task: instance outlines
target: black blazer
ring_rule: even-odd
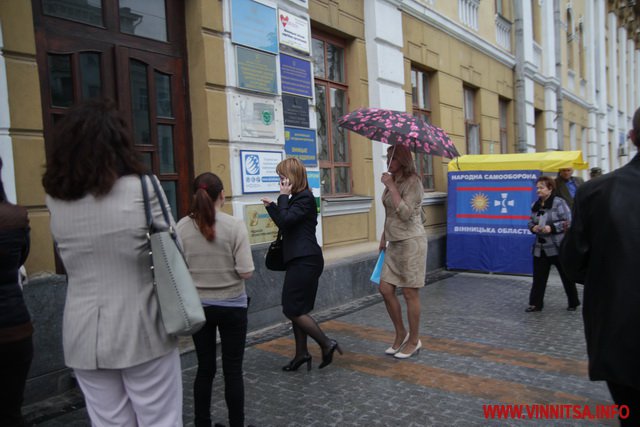
[[[322,251],[316,240],[317,213],[315,200],[311,191],[307,189],[295,194],[290,197],[286,195],[280,195],[276,203],[272,203],[266,207],[268,213],[278,227],[283,237],[283,259],[285,263],[295,258],[314,255],[322,255]]]
[[[571,279],[584,284],[583,315],[589,365],[589,375],[592,380],[606,380],[640,390],[640,340],[637,335],[640,322],[640,282],[638,278],[640,246],[640,167],[640,155],[636,155],[628,164],[613,172],[587,182],[578,189],[575,199],[572,224],[562,244],[560,258],[566,273]]]

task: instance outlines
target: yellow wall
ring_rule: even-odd
[[[364,40],[364,0],[310,0],[309,5],[309,13],[313,30],[317,30],[335,35],[344,40],[346,45],[345,60],[349,90],[348,112],[369,105],[368,94],[368,79],[366,53],[366,46]],[[373,205],[369,214],[358,214],[323,217],[323,244],[325,248],[353,243],[363,242],[376,239],[374,215],[375,209]],[[353,194],[357,195],[374,196],[374,186],[378,184],[373,178],[372,142],[350,131],[349,135],[352,169]]]
[[[192,0],[185,3],[186,34],[189,65],[189,92],[192,124],[194,175],[210,171],[217,174],[222,180],[227,194],[232,194],[234,189],[231,187],[228,140],[227,102],[225,93],[226,76],[224,56],[223,19],[222,2],[209,0]]]
[[[54,271],[53,244],[49,228],[49,216],[45,207],[44,192],[41,181],[45,160],[40,86],[36,58],[36,50],[31,1],[1,1],[0,7],[7,77],[7,83],[10,123],[9,131],[14,155],[17,203],[28,208],[31,228],[31,250],[25,266],[29,274],[46,271]]]
[[[495,152],[499,152],[499,96],[512,101],[514,88],[513,72],[508,66],[504,65],[469,46],[409,15],[403,13],[403,30],[405,65],[405,88],[408,110],[411,110],[411,93],[410,70],[412,64],[424,69],[435,72],[432,81],[432,122],[446,131],[461,154],[466,154],[465,131],[463,105],[463,85],[467,84],[478,89],[476,106],[478,119],[480,124],[481,139],[484,152],[488,153],[492,144]],[[436,175],[435,179],[437,191],[447,191],[446,166],[448,159],[436,158],[442,165],[434,164]],[[508,134],[514,135],[513,123],[509,123]],[[442,3],[443,8],[448,8]]]

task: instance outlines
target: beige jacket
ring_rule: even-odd
[[[182,243],[189,270],[196,285],[201,299],[210,299],[219,300],[237,297],[245,292],[244,280],[240,278],[239,273],[248,273],[254,271],[254,267],[251,250],[246,227],[244,221],[217,210],[215,226],[216,233],[214,241],[208,242],[198,229],[196,223],[189,217],[184,217],[178,222],[177,231]]]
[[[402,200],[398,208],[394,207],[392,196],[386,188],[383,194],[382,199],[386,214],[384,230],[386,241],[396,241],[405,240],[414,237],[423,236],[425,233],[422,223],[422,209],[423,187],[419,177],[415,175],[406,179],[400,177],[396,179],[396,185],[401,196]]]
[[[70,368],[85,369],[121,369],[134,366],[165,355],[177,346],[176,338],[166,333],[160,316],[158,302],[154,291],[144,206],[140,178],[134,174],[118,179],[109,194],[98,198],[88,195],[76,201],[64,201],[47,196],[46,202],[51,214],[51,230],[68,275],[68,285],[63,320],[63,345],[65,362]],[[147,183],[150,193],[150,203],[154,223],[164,226],[160,205],[151,185]]]

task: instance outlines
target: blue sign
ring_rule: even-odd
[[[232,42],[238,44],[244,45],[276,54],[278,53],[278,42],[277,13],[276,9],[252,0],[232,0],[231,10]]]
[[[282,92],[303,96],[311,98],[313,93],[312,90],[312,86],[311,63],[305,60],[284,54],[280,54],[280,62],[281,78]]]
[[[293,157],[297,158],[306,166],[317,166],[316,130],[285,127],[285,152],[288,157]]]
[[[527,226],[529,221],[532,203],[536,200],[535,182],[540,175],[540,171],[485,171],[449,172],[448,177],[447,260],[447,268],[519,274],[532,274],[532,260],[531,247],[533,243],[533,236]]]

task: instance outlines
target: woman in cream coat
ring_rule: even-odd
[[[159,308],[154,291],[140,175],[146,170],[140,162],[121,118],[110,102],[90,101],[71,110],[58,125],[43,180],[51,217],[51,230],[68,276],[68,286],[63,321],[63,342],[65,363],[73,369],[85,397],[88,412],[94,425],[107,426],[182,426],[182,390],[180,362],[176,338],[166,333],[159,314]],[[157,197],[150,191],[153,220],[161,226],[164,222]]]
[[[394,343],[384,352],[399,359],[406,359],[418,353],[422,346],[419,336],[420,306],[419,289],[425,286],[427,246],[427,240],[422,221],[422,208],[423,188],[420,178],[416,173],[411,153],[407,147],[399,145],[388,148],[388,171],[380,178],[385,187],[382,198],[385,209],[385,223],[379,248],[386,251],[381,277],[379,290],[383,297],[390,318],[394,326],[395,334]],[[396,287],[401,289],[407,305],[409,332],[405,328],[400,304],[396,294]]]

